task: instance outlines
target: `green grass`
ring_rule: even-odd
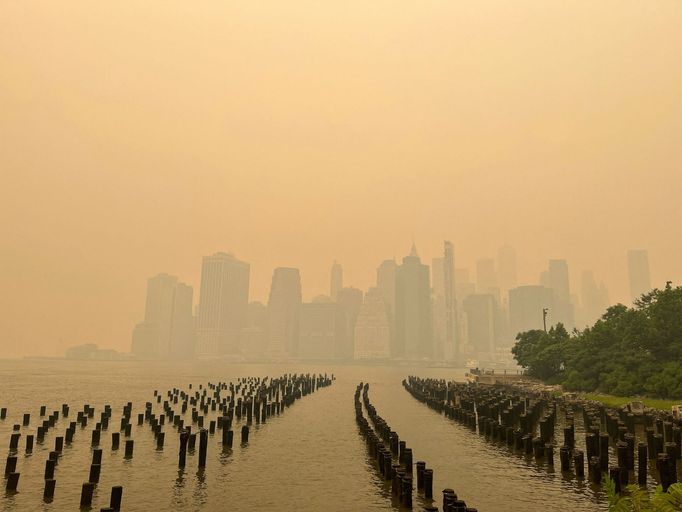
[[[580,394],[583,398],[600,402],[609,407],[618,408],[633,401],[640,401],[647,407],[661,410],[670,411],[672,405],[682,405],[682,400],[672,400],[656,399],[632,397],[624,397],[605,394],[591,393]]]

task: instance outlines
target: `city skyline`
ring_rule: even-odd
[[[250,3],[235,10],[233,3],[209,1],[189,17],[186,3],[170,0],[163,7],[74,1],[66,12],[59,3],[41,1],[6,3],[0,22],[3,86],[0,90],[2,149],[0,156],[0,285],[9,292],[0,296],[1,357],[62,354],[70,345],[91,341],[123,350],[131,327],[143,317],[145,280],[161,271],[178,276],[199,292],[201,256],[228,249],[251,264],[250,296],[267,302],[272,270],[280,265],[301,267],[305,299],[329,292],[329,267],[335,259],[344,265],[344,281],[364,290],[374,283],[377,261],[402,256],[414,237],[424,263],[442,255],[442,240],[453,241],[457,264],[475,276],[476,259],[496,257],[505,243],[517,250],[518,284],[534,282],[549,259],[566,259],[571,268],[571,289],[578,290],[583,268],[605,283],[612,302],[630,301],[628,274],[623,255],[630,249],[647,248],[653,285],[682,282],[682,242],[665,228],[682,224],[677,196],[682,187],[679,151],[682,147],[681,3],[667,0],[652,4],[595,2],[560,3],[522,0],[517,4],[494,0],[482,7],[473,2]]]
[[[148,279],[144,321],[136,324],[132,334],[131,352],[135,357],[149,358],[206,357],[243,357],[276,359],[399,359],[449,361],[475,357],[496,361],[506,360],[517,333],[525,330],[545,328],[561,323],[569,330],[585,328],[598,319],[610,304],[608,288],[589,270],[581,270],[579,289],[571,288],[571,268],[565,259],[550,259],[535,283],[517,283],[516,250],[506,244],[499,249],[497,258],[478,258],[473,282],[468,269],[456,268],[454,245],[445,239],[442,256],[433,258],[430,266],[422,263],[415,242],[401,261],[384,260],[377,267],[375,285],[363,290],[343,283],[343,265],[335,259],[329,270],[329,295],[319,294],[308,300],[304,297],[301,269],[293,267],[274,268],[267,305],[249,296],[250,264],[236,258],[232,253],[221,252],[202,258],[202,280],[197,304],[192,304],[192,287],[178,281],[177,277],[162,273]],[[632,286],[644,291],[642,277],[650,274],[647,250],[628,250],[627,260]],[[633,254],[635,258],[637,272],[633,272]]]

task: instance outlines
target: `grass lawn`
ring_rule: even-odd
[[[592,393],[580,394],[586,399],[600,402],[609,407],[618,408],[632,401],[639,401],[643,402],[645,406],[670,412],[672,405],[682,405],[682,400],[671,400],[655,399],[632,397],[624,397],[604,394]]]

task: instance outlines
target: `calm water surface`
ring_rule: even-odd
[[[562,477],[561,473],[490,444],[472,432],[418,403],[402,388],[401,381],[409,375],[462,380],[465,370],[426,368],[311,365],[267,365],[202,362],[143,364],[131,362],[0,361],[0,407],[8,407],[8,418],[0,423],[0,449],[4,466],[13,424],[20,423],[24,412],[31,412],[31,426],[22,428],[22,439],[18,453],[19,493],[9,495],[0,490],[0,512],[78,510],[82,483],[88,479],[91,451],[90,442],[93,418],[85,429],[78,427],[73,444],[66,447],[55,472],[57,483],[54,502],[42,502],[44,467],[56,435],[61,435],[85,403],[96,408],[95,419],[107,403],[114,409],[109,431],[102,434],[103,461],[101,478],[94,498],[93,511],[108,505],[111,486],[124,486],[123,511],[220,511],[224,510],[331,511],[391,511],[390,490],[377,475],[354,421],[353,394],[359,381],[370,383],[369,397],[379,412],[414,451],[414,460],[424,460],[434,471],[434,494],[440,499],[440,490],[449,486],[478,511],[590,511],[607,510],[601,493],[584,484]],[[158,452],[149,425],[136,426],[136,416],[153,397],[153,390],[187,389],[190,384],[232,380],[246,376],[279,376],[286,372],[335,373],[335,384],[297,401],[286,413],[259,425],[253,423],[249,445],[241,447],[236,440],[232,452],[222,453],[220,431],[209,439],[207,468],[197,471],[197,455],[188,455],[185,471],[177,470],[178,434],[166,425],[166,447]],[[49,411],[60,410],[63,402],[71,405],[70,418],[61,419],[29,456],[23,452],[25,434],[35,433],[41,404]],[[134,458],[123,460],[123,435],[120,450],[110,451],[110,432],[118,430],[122,408],[128,401],[133,402]],[[576,440],[583,438],[578,424]],[[156,415],[162,408],[154,402]]]

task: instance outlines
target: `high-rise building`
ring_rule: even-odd
[[[499,285],[503,296],[506,296],[508,291],[517,286],[517,259],[515,249],[508,245],[503,245],[498,251],[498,265]]]
[[[432,259],[431,270],[432,288],[432,306],[434,359],[444,359],[446,331],[446,311],[445,298],[444,257],[437,257]]]
[[[133,329],[132,338],[131,351],[134,356],[146,359],[159,358],[159,329],[156,323],[139,322]]]
[[[608,292],[603,283],[597,284],[593,274],[589,269],[582,272],[581,281],[581,303],[579,319],[576,321],[577,327],[582,328],[593,325],[605,312],[609,304]]]
[[[394,260],[384,260],[377,269],[377,287],[382,296],[387,307],[390,315],[393,316],[395,312],[395,297],[396,271],[397,265]]]
[[[298,358],[305,359],[336,359],[344,357],[342,353],[345,345],[345,338],[346,320],[337,303],[310,303],[302,304],[300,310],[299,325]]]
[[[359,360],[376,359],[388,359],[390,355],[390,331],[387,313],[383,297],[379,288],[371,288],[366,294],[355,324],[354,342],[354,358]]]
[[[251,358],[259,358],[264,356],[266,349],[267,317],[267,308],[262,302],[254,301],[248,304],[248,310],[246,325],[242,330],[240,336],[240,347],[243,354]]]
[[[194,319],[192,313],[193,291],[191,286],[178,282],[177,277],[166,274],[160,274],[148,279],[144,321],[135,327],[133,334],[132,352],[136,355],[146,357],[186,357],[193,355],[194,335]]]
[[[431,302],[429,267],[421,263],[416,248],[413,244],[410,254],[404,258],[402,264],[397,267],[396,272],[395,297],[396,347],[398,356],[413,359],[432,357],[433,353]]]
[[[300,274],[297,268],[280,267],[274,270],[268,304],[268,354],[272,357],[297,356],[299,333],[299,317],[302,300]]]
[[[646,250],[638,249],[640,250],[629,250],[627,256],[631,300],[634,301],[641,297],[641,295],[650,292],[652,288],[651,281],[648,254]]]
[[[342,266],[337,262],[335,260],[331,268],[330,289],[330,296],[334,302],[335,300],[336,302],[338,293],[343,287],[343,271]]]
[[[548,274],[547,275],[549,287],[553,290],[554,296],[554,308],[550,312],[551,326],[561,322],[569,332],[575,327],[574,308],[571,299],[568,266],[566,260],[560,259],[549,260]]]
[[[170,356],[178,358],[184,358],[193,357],[195,352],[195,332],[196,322],[193,312],[193,288],[185,283],[178,282],[175,289],[172,327],[170,341]]]
[[[203,258],[197,331],[197,354],[205,356],[213,356],[238,353],[240,334],[246,322],[248,310],[250,264],[236,259],[232,254],[220,252]]]
[[[494,260],[490,258],[482,258],[477,261],[476,270],[476,292],[479,294],[490,294],[496,299],[499,304],[500,300],[500,292],[499,283]]]
[[[353,354],[354,336],[356,320],[363,302],[363,294],[361,290],[353,287],[347,287],[340,289],[337,295],[337,303],[345,321],[345,331],[346,333],[345,344],[338,344],[339,356],[343,358],[351,358]]]
[[[464,300],[463,309],[466,316],[468,347],[472,350],[480,355],[486,355],[491,354],[495,351],[498,327],[499,316],[498,307],[496,300],[492,294],[474,294],[469,296]]]
[[[395,296],[396,270],[397,266],[395,260],[384,260],[377,269],[377,288],[383,299],[387,314],[389,324],[390,336],[391,354],[395,356],[397,353],[395,329]]]
[[[440,258],[434,258],[432,262],[432,279],[434,332],[433,330],[434,346],[434,354],[436,358],[452,359],[457,352],[456,339],[456,312],[454,270],[454,253],[452,245],[449,241],[444,241],[444,255]]]
[[[543,310],[547,309],[548,313],[554,310],[554,295],[552,289],[538,285],[530,285],[528,286],[522,286],[509,290],[509,309],[510,331],[511,338],[515,339],[518,333],[533,330],[541,330],[544,328],[543,317]]]
[[[147,324],[156,324],[158,331],[158,338],[157,355],[161,357],[167,357],[171,351],[171,337],[175,296],[175,290],[178,282],[177,277],[162,273],[148,279],[147,284],[147,293],[145,309],[145,317],[144,322]]]

